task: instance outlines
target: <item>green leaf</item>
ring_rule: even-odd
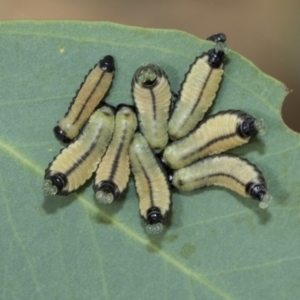
[[[67,197],[44,197],[41,190],[44,170],[62,146],[54,137],[52,129],[65,112],[71,100],[87,72],[103,55],[112,54],[116,61],[116,76],[107,103],[131,103],[130,81],[136,68],[147,62],[158,64],[168,73],[173,91],[178,91],[181,81],[195,57],[212,47],[211,43],[179,31],[141,29],[106,23],[58,22],[2,22],[0,30],[1,71],[0,98],[1,113],[0,156],[0,185],[1,189],[0,208],[1,259],[0,268],[0,299],[165,299],[298,299],[300,295],[299,250],[300,246],[299,161],[299,135],[288,129],[282,122],[280,110],[286,91],[284,85],[264,74],[244,58],[232,50],[228,55],[224,78],[215,104],[210,113],[230,109],[243,109],[258,118],[264,119],[268,126],[267,134],[234,151],[257,165],[263,172],[274,200],[266,211],[259,209],[256,201],[245,199],[224,189],[212,187],[186,194],[174,193],[172,221],[163,234],[157,237],[147,237],[139,215],[136,195],[132,181],[125,200],[111,205],[98,207],[94,204],[91,182],[77,194]]]

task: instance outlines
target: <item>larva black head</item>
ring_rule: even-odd
[[[267,192],[267,190],[265,184],[256,184],[252,182],[251,182],[246,185],[246,193],[251,197],[256,200],[261,201],[262,201]]]
[[[208,58],[208,64],[213,68],[219,68],[223,63],[225,57],[225,53],[223,49],[218,49],[217,46],[215,48],[210,50],[207,52]]]
[[[255,124],[255,119],[252,117],[246,114],[245,117],[245,118],[242,123],[238,125],[237,131],[240,137],[245,138],[250,138],[256,136],[258,132],[256,127]]]
[[[64,188],[67,184],[67,179],[65,175],[61,173],[57,173],[57,174],[50,176],[49,177],[46,175],[43,188],[44,192],[44,195],[48,196],[51,195],[62,194],[63,187]]]
[[[268,207],[272,200],[272,197],[267,191],[265,184],[251,184],[250,182],[250,187],[248,187],[249,191],[249,195],[254,199],[258,200],[259,202],[259,207],[263,209],[265,209]],[[247,187],[246,188],[247,190]]]
[[[115,70],[114,59],[111,55],[109,55],[105,56],[102,60],[101,59],[99,63],[100,67],[103,71],[111,73],[112,72]]]
[[[53,129],[55,135],[57,139],[58,139],[64,143],[70,143],[71,141],[71,139],[66,136],[64,131],[62,130],[61,129],[59,126],[55,126]]]
[[[217,43],[219,42],[224,43],[226,42],[226,35],[223,33],[217,33],[219,34],[215,34],[207,38],[207,40]]]
[[[133,78],[134,82],[139,84],[146,88],[152,88],[156,86],[159,82],[161,77],[162,77],[162,70],[157,66],[152,64],[148,64],[143,66],[142,66],[135,71]]]
[[[147,210],[147,223],[151,225],[159,223],[164,223],[164,219],[159,208],[155,207],[151,207],[151,208]]]
[[[67,179],[65,175],[61,173],[58,173],[54,175],[49,178],[51,180],[52,184],[56,186],[59,192],[65,187],[67,183]]]
[[[147,212],[147,218],[146,223],[147,221],[146,231],[148,234],[152,234],[153,235],[161,233],[163,229],[163,224],[165,220],[161,213],[159,208],[155,207],[151,207]]]
[[[101,184],[95,185],[94,184],[94,189],[95,195],[97,202],[104,204],[108,204],[116,200],[120,197],[120,193],[119,189],[115,183],[111,181],[103,181],[99,183]]]

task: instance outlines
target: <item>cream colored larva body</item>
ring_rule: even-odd
[[[218,49],[218,43],[216,47],[196,58],[195,62],[191,66],[182,83],[180,92],[170,119],[168,125],[168,131],[171,139],[176,140],[185,136],[194,129],[198,122],[202,120],[206,112],[212,104],[216,96],[223,73],[224,48]]]
[[[76,141],[72,143],[66,148],[62,150],[60,154],[55,157],[53,161],[45,171],[44,191],[45,195],[66,195],[76,190],[88,180],[96,169],[111,139],[114,127],[114,110],[109,106],[103,105],[94,112]]]
[[[167,129],[171,100],[172,96],[169,82],[167,76],[161,68],[152,64],[147,64],[136,70],[132,80],[132,96],[138,112],[139,127],[154,152],[159,153],[166,145],[169,139]]]
[[[214,156],[208,157],[189,166],[175,171],[172,177],[172,185],[179,189],[179,190],[186,191],[194,190],[203,187],[213,185],[223,186],[232,190],[245,197],[250,197],[256,200],[260,201],[260,207],[265,208],[268,206],[272,198],[267,192],[265,180],[261,172],[257,168],[257,167],[246,160],[232,155],[216,155]]]
[[[54,132],[57,138],[64,142],[69,142],[75,138],[79,133],[81,129],[97,106],[98,106],[103,99],[111,85],[114,74],[114,60],[111,55],[106,56],[95,65],[86,76],[84,81],[77,92],[70,106],[68,111],[65,115],[65,117],[58,122],[58,126],[54,127]]]
[[[259,132],[263,133],[263,123],[245,112],[237,110],[229,110],[211,116],[201,123],[200,123],[198,127],[187,136],[168,145],[163,152],[163,160],[171,169],[178,169],[187,166],[200,159],[213,154],[221,153],[225,151],[242,145],[246,143]]]
[[[130,147],[129,153],[131,169],[134,176],[136,189],[138,193],[140,214],[147,224],[147,228],[148,233],[155,234],[160,233],[163,228],[163,224],[166,220],[170,211],[171,203],[171,194],[169,184],[166,176],[160,164],[156,158],[153,152],[150,148],[146,140],[141,133],[136,133]]]
[[[137,127],[137,119],[133,107],[125,105],[120,105],[117,109],[115,120],[115,127],[112,139],[105,155],[99,165],[96,174],[94,185],[95,196],[97,201],[101,203],[110,203],[119,198],[126,188],[129,180],[130,171],[129,158],[129,146]]]

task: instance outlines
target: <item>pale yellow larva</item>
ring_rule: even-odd
[[[167,76],[163,70],[156,65],[150,64],[146,64],[137,69],[133,76],[132,83],[132,96],[137,109],[139,124],[139,128],[155,153],[161,152],[164,148],[169,140],[167,127],[172,95],[169,82]]]
[[[172,178],[172,185],[180,190],[185,191],[194,190],[205,186],[216,185],[228,188],[245,197],[250,197],[261,202],[258,205],[262,208],[266,208],[273,199],[267,191],[266,183],[262,173],[258,170],[256,166],[252,164],[248,161],[237,156],[229,155],[215,155],[203,159],[187,167],[174,171]]]
[[[175,107],[171,115],[168,125],[168,131],[171,139],[176,140],[185,136],[194,129],[198,122],[202,120],[206,112],[212,104],[216,96],[223,73],[223,61],[225,56],[226,46],[222,43],[218,43],[214,48],[204,53],[196,59],[185,76],[185,78],[181,85],[181,89],[179,92],[178,99],[175,104]]]
[[[178,169],[189,165],[200,159],[213,154],[221,153],[225,151],[242,145],[250,141],[251,138],[257,135],[257,133],[263,134],[265,130],[264,123],[260,120],[255,119],[255,118],[243,111],[237,110],[228,110],[209,117],[201,123],[189,134],[185,137],[170,144],[164,149],[163,156],[163,160],[171,169]]]
[[[96,172],[95,182],[93,187],[94,189],[96,200],[100,203],[110,203],[115,200],[118,199],[125,190],[129,181],[130,170],[129,159],[129,146],[137,127],[137,120],[134,107],[122,104],[117,107],[117,110],[115,120],[115,127],[112,139],[106,153],[100,163]]]
[[[103,105],[94,112],[85,126],[83,130],[75,141],[70,144],[59,153],[49,165],[49,166],[45,171],[45,179],[43,189],[45,195],[66,195],[76,190],[88,180],[96,169],[111,139],[114,127],[114,109],[107,105]]]
[[[165,172],[149,146],[144,136],[140,133],[136,133],[131,143],[129,153],[131,169],[134,177],[136,189],[138,194],[140,214],[147,224],[146,231],[151,234],[159,234],[163,229],[163,225],[167,219],[170,212],[171,204],[171,196],[170,187]]]
[[[114,76],[114,71],[115,69],[113,56],[107,55],[94,66],[86,76],[84,80],[72,101],[68,110],[63,119],[59,121],[57,126],[53,130],[57,138],[63,142],[68,143],[75,138],[76,138],[84,124],[85,124],[92,113],[104,98],[110,87]]]

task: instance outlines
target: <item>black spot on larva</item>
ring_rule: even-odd
[[[178,184],[179,186],[183,186],[184,185],[184,181],[182,180],[178,180]]]
[[[111,73],[112,72],[115,70],[114,59],[111,55],[109,55],[105,56],[102,60],[101,59],[99,63],[100,67],[103,71]]]
[[[70,139],[66,136],[64,131],[62,130],[61,129],[59,126],[55,126],[53,129],[55,135],[57,139],[58,139],[64,143],[70,143],[71,141],[71,139]]]
[[[207,55],[209,56],[208,60],[208,64],[213,68],[218,68],[222,65],[225,55],[224,51],[221,50],[217,51],[214,49],[212,49],[208,51]]]
[[[252,182],[251,182],[246,185],[246,193],[248,194],[254,199],[261,201],[266,193],[266,186],[263,184],[255,184]]]
[[[109,112],[105,112],[104,110],[103,114],[106,116],[111,116],[111,113]]]
[[[164,219],[161,213],[159,208],[155,207],[151,207],[151,208],[147,210],[147,223],[151,225],[153,224],[162,223],[164,222]]]
[[[51,180],[52,184],[53,185],[57,187],[58,193],[58,195],[67,184],[67,179],[65,175],[61,173],[56,173],[58,174],[52,175],[49,179]]]
[[[120,197],[120,193],[118,188],[116,184],[114,182],[105,180],[106,181],[102,181],[99,185],[95,186],[94,187],[94,191],[96,192],[100,190],[108,194],[112,194],[114,199],[115,200],[116,200]]]
[[[237,129],[238,134],[243,138],[249,137],[253,137],[257,135],[258,132],[255,126],[255,119],[249,116],[249,117],[245,119],[242,123],[242,124],[239,125]]]

